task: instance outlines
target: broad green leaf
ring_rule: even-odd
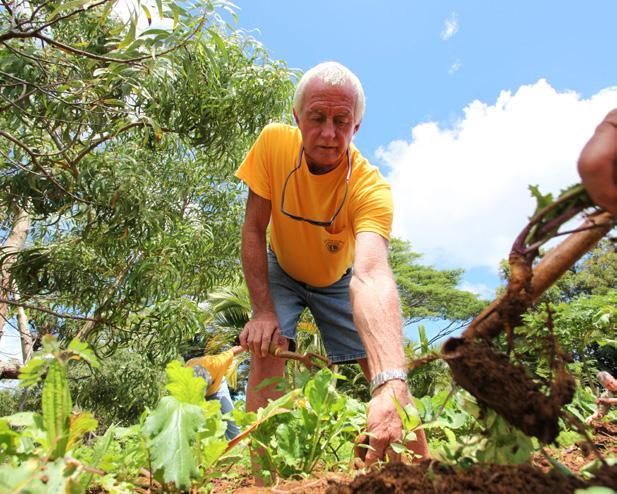
[[[147,418],[142,429],[144,434],[148,439],[147,445],[152,458],[152,467],[154,471],[162,470],[164,482],[174,482],[178,488],[189,489],[192,476],[198,474],[195,463],[193,445],[197,436],[197,432],[204,422],[203,410],[200,406],[181,402],[173,396],[167,396],[162,399],[157,407]]]
[[[165,386],[171,395],[181,402],[197,405],[203,405],[205,401],[204,396],[206,385],[205,380],[194,376],[193,368],[184,366],[178,361],[171,361],[166,368],[166,373],[168,377],[168,384]]]
[[[202,448],[201,467],[208,470],[225,452],[229,443],[224,438],[208,437],[202,441]]]
[[[284,461],[287,465],[294,466],[299,465],[302,460],[302,445],[301,447],[299,435],[289,427],[288,423],[281,423],[276,430],[276,437],[279,448],[283,454]]]

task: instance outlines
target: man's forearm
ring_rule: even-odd
[[[243,231],[241,251],[242,265],[244,274],[252,304],[254,314],[265,312],[274,312],[274,308],[270,294],[268,282],[268,266],[265,235],[250,229],[245,228]]]
[[[399,298],[395,283],[388,269],[380,269],[378,273],[370,275],[359,276],[353,275],[350,287],[350,295],[352,303],[354,321],[366,350],[369,368],[372,377],[381,372],[393,370],[406,370],[406,363],[403,349],[402,326]]]

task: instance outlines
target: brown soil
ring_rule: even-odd
[[[552,443],[559,433],[558,420],[562,405],[570,402],[573,396],[575,385],[573,378],[563,369],[559,372],[548,397],[542,393],[538,384],[529,378],[523,366],[512,364],[507,355],[495,351],[487,344],[479,340],[471,340],[456,338],[451,338],[444,347],[444,352],[447,356],[446,360],[450,367],[455,381],[472,394],[484,405],[494,409],[510,422],[528,435],[535,436],[543,443]]]
[[[576,489],[599,485],[615,488],[617,484],[617,466],[609,467],[602,470],[596,479],[588,481],[572,476],[565,476],[555,472],[545,473],[529,465],[507,466],[494,465],[478,466],[463,470],[455,470],[446,466],[426,462],[422,465],[412,466],[398,463],[388,465],[381,471],[357,477],[351,484],[345,485],[334,483],[327,489],[326,494],[454,494],[481,493],[512,494],[530,493],[539,494],[567,494],[574,493]]]

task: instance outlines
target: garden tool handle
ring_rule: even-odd
[[[287,350],[284,350],[274,343],[269,347],[269,353],[275,357],[296,360],[302,362],[309,370],[315,367],[320,368],[328,367],[331,363],[327,357],[314,353],[301,354]],[[313,358],[322,361],[320,362],[313,362]]]

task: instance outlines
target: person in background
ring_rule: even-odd
[[[226,380],[225,375],[232,363],[235,356],[245,350],[240,346],[235,346],[230,349],[216,355],[205,355],[188,360],[185,365],[193,368],[195,376],[203,378],[207,384],[206,391],[206,400],[218,400],[221,405],[221,413],[226,414],[233,411],[234,407]],[[229,441],[238,435],[240,431],[237,425],[230,419],[228,419],[225,437]]]
[[[611,111],[597,127],[594,134],[582,150],[578,163],[578,170],[585,188],[595,203],[609,211],[612,215],[617,217],[617,108]]]
[[[596,400],[597,407],[595,413],[586,420],[589,425],[594,421],[600,419],[606,415],[612,406],[617,406],[617,399],[616,395],[617,391],[617,380],[609,372],[604,371],[598,372],[597,377],[600,383],[605,390]]]

